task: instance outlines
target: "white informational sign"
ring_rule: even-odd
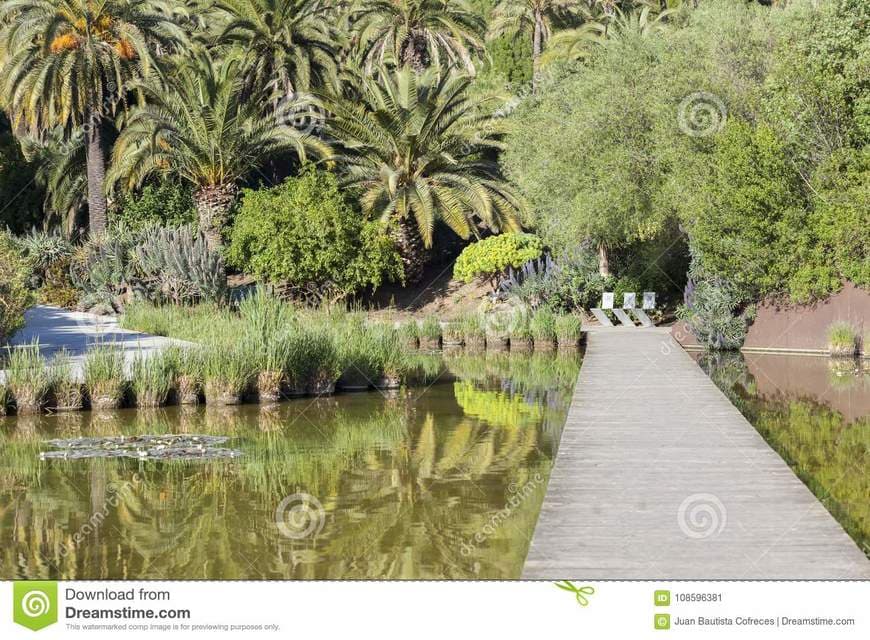
[[[624,296],[623,309],[634,309],[636,306],[636,293],[625,293]]]
[[[656,296],[655,292],[643,292],[643,299],[642,308],[645,310],[650,310],[655,309],[656,301]]]
[[[602,295],[602,309],[614,309],[614,292],[604,292]]]

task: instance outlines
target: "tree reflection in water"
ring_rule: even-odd
[[[0,439],[0,578],[102,579],[147,578],[227,579],[368,578],[518,578],[537,518],[579,364],[578,356],[496,354],[446,359],[450,375],[431,387],[410,388],[389,399],[374,393],[296,400],[266,409],[255,405],[217,409],[181,407],[4,419]],[[244,451],[241,459],[192,462],[113,459],[39,461],[43,439],[131,434],[195,433],[231,436],[228,446]],[[324,508],[324,527],[315,535],[299,539],[284,538],[277,525],[275,511],[284,496],[302,492],[314,495]],[[519,487],[529,487],[505,518],[499,517]],[[465,543],[486,532],[470,554]]]

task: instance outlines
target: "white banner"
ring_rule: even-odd
[[[224,634],[245,637],[375,637],[381,639],[510,638],[662,638],[676,633],[693,638],[709,634],[718,638],[798,635],[802,638],[870,638],[870,582],[258,582],[129,582],[4,582],[0,602],[0,638],[31,637],[36,629],[40,638],[95,637],[203,637],[207,634]]]

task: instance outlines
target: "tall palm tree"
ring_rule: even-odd
[[[156,173],[172,174],[190,182],[194,188],[194,199],[200,226],[213,248],[222,245],[221,233],[241,181],[273,156],[294,152],[304,159],[308,150],[328,153],[324,143],[282,121],[278,115],[263,108],[268,101],[249,94],[244,87],[243,54],[231,52],[217,63],[204,49],[191,57],[180,60],[167,76],[166,84],[143,83],[140,87],[147,99],[142,105],[133,109],[115,145],[109,176],[111,182],[122,181],[129,187],[138,186],[147,177]]]
[[[533,86],[535,86],[539,70],[540,57],[552,32],[554,19],[569,20],[585,14],[583,5],[577,0],[501,0],[493,10],[492,19],[489,29],[489,37],[492,38],[504,35],[516,37],[532,37]]]
[[[126,97],[126,88],[131,81],[148,76],[153,66],[151,47],[157,43],[168,48],[184,34],[162,13],[154,10],[148,0],[7,0],[0,5],[0,76],[3,80],[2,88],[16,129],[38,134],[59,125],[70,131],[78,127],[84,128],[86,145],[88,207],[91,232],[102,232],[107,224],[107,203],[105,187],[106,145],[104,126],[106,118],[111,116]]]
[[[408,282],[419,280],[432,239],[436,221],[440,219],[464,239],[477,233],[480,226],[496,231],[518,230],[522,203],[500,178],[491,151],[500,148],[501,121],[483,113],[467,97],[468,77],[436,74],[432,69],[420,75],[406,66],[399,70],[381,70],[376,76],[364,78],[360,100],[340,99],[331,101],[327,130],[346,146],[334,158],[345,171],[345,184],[358,189],[363,212],[393,223],[396,241],[403,260]]]
[[[333,81],[337,73],[335,36],[333,28],[337,20],[336,10],[331,4],[320,0],[218,0],[214,6],[230,18],[219,38],[220,43],[240,44],[251,56],[247,72],[249,80],[257,87],[274,86],[284,97],[294,92],[306,91]]]
[[[443,57],[449,65],[461,63],[469,73],[475,72],[471,53],[483,50],[484,21],[462,0],[361,0],[360,4],[351,10],[351,19],[358,32],[360,48],[368,70],[385,62],[392,62],[398,66],[407,65],[420,72],[431,65],[440,65]]]

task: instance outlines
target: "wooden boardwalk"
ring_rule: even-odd
[[[775,452],[664,329],[590,330],[585,356],[542,509],[523,572],[525,579],[870,579],[870,562],[837,522]]]

